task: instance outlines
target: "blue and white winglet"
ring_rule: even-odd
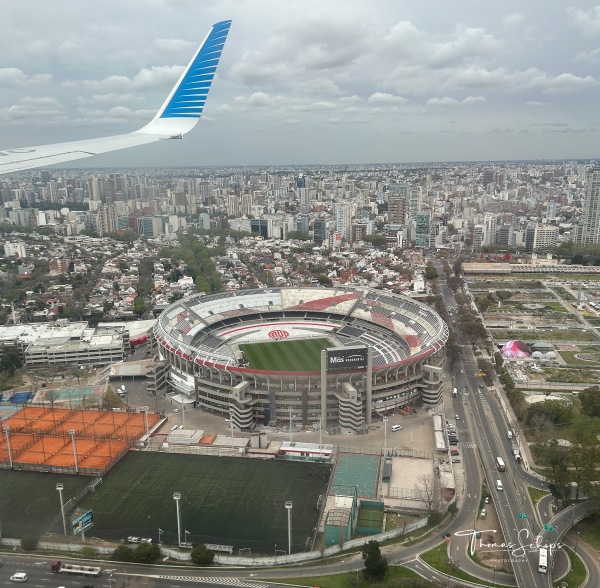
[[[31,147],[4,150],[0,150],[0,174],[56,164],[91,157],[95,155],[146,144],[165,139],[180,139],[196,125],[202,113],[222,52],[232,22],[228,20],[214,24],[162,107],[151,122],[140,129],[130,133],[107,137]]]

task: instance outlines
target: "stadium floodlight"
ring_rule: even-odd
[[[56,490],[58,491],[59,495],[61,510],[63,526],[64,535],[67,536],[66,521],[64,508],[63,497],[62,492],[64,487],[63,483],[57,483],[56,486]]]
[[[181,493],[179,492],[174,492],[173,497],[175,501],[176,505],[177,518],[178,538],[178,544],[180,548],[181,546],[181,526],[180,511],[180,507],[179,505],[181,497]]]
[[[285,501],[285,507],[287,511],[288,517],[288,554],[292,555],[291,554],[292,536],[292,508],[293,506],[292,501]]]
[[[75,471],[78,475],[79,471],[77,453],[75,438],[75,435],[76,431],[72,429],[67,431],[69,432],[68,433],[71,437],[74,459],[74,460]]]
[[[383,416],[384,430],[384,445],[383,450],[384,460],[387,454],[387,424],[388,420],[387,416]]]
[[[10,467],[12,470],[13,465],[12,456],[12,450],[10,440],[10,427],[7,425],[3,425],[2,428],[5,434],[7,443],[7,448],[9,460]]]
[[[148,416],[149,406],[143,406],[139,409],[144,413],[145,419],[145,434],[148,435],[149,431],[149,427]]]

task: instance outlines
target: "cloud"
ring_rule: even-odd
[[[589,51],[579,51],[575,56],[575,61],[580,61],[592,63],[597,63],[600,59],[600,48],[596,48]]]
[[[222,105],[217,108],[217,112],[266,112],[272,115],[287,114],[290,112],[318,112],[335,110],[337,108],[335,104],[327,101],[317,101],[306,98],[297,98],[280,95],[270,95],[264,92],[255,92],[247,96],[237,96],[230,102]]]
[[[549,102],[533,101],[528,101],[524,103],[526,104],[524,105],[529,106],[539,107],[546,106],[550,104]]]
[[[409,100],[401,96],[389,94],[389,93],[376,92],[367,98],[368,102],[379,105],[394,105],[405,104]]]
[[[53,76],[50,74],[35,74],[31,75],[24,73],[21,69],[15,68],[0,68],[0,87],[20,87],[45,84],[53,80]]]
[[[153,46],[161,51],[176,52],[185,50],[186,51],[190,50],[196,46],[196,44],[191,42],[180,39],[175,39],[159,38],[161,39],[154,39]]]
[[[155,66],[141,69],[136,75],[131,78],[126,76],[114,75],[109,76],[101,80],[84,80],[80,81],[70,80],[64,83],[66,87],[79,87],[91,91],[105,92],[109,93],[161,89],[174,85],[184,70],[184,66]]]
[[[474,104],[479,103],[485,103],[486,101],[485,97],[479,96],[469,96],[464,99],[461,102],[462,105]]]
[[[503,23],[507,26],[511,27],[520,25],[524,20],[524,13],[513,13],[506,15],[503,19]]]
[[[599,83],[596,79],[589,75],[584,77],[579,76],[569,73],[563,73],[552,78],[548,78],[543,85],[544,85],[543,92],[548,93],[568,93],[587,88],[597,87]]]
[[[481,96],[469,96],[460,101],[451,97],[445,96],[446,97],[438,98],[434,97],[427,100],[426,104],[434,106],[453,106],[466,105],[486,102],[485,98]]]
[[[568,17],[574,26],[586,35],[595,35],[600,34],[600,4],[587,10],[582,10],[572,6],[566,9]]]
[[[426,104],[435,106],[439,106],[458,105],[459,101],[455,99],[446,96],[442,98],[433,97],[427,100]]]
[[[79,107],[78,111],[81,116],[74,121],[75,124],[80,125],[93,123],[94,124],[100,123],[105,124],[121,124],[124,122],[137,121],[149,121],[156,112],[152,110],[133,110],[123,106],[115,106],[107,110],[101,109],[90,109]]]
[[[0,120],[13,124],[29,124],[34,123],[38,125],[50,126],[66,121],[64,105],[55,98],[51,97],[36,97],[26,96],[19,103],[6,108],[0,109]]]
[[[390,53],[396,60],[400,59],[405,63],[435,68],[441,68],[464,62],[468,62],[492,55],[499,50],[503,42],[495,38],[481,27],[468,27],[459,23],[449,39],[441,39],[419,30],[413,23],[406,21],[400,21],[391,27],[390,31],[383,39],[384,50]]]

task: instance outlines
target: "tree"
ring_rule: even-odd
[[[449,276],[447,280],[447,284],[454,294],[456,294],[456,293],[462,285],[462,280],[460,277],[456,276]]]
[[[22,367],[23,361],[20,352],[16,346],[3,346],[2,353],[2,357],[0,360],[0,371],[5,372],[9,376],[13,376],[16,370]]]
[[[593,417],[600,417],[600,388],[597,386],[592,386],[582,391],[579,395],[579,399],[582,405],[583,413],[588,416]]]
[[[388,562],[386,558],[382,556],[379,543],[378,541],[372,540],[362,547],[361,549],[365,567],[363,571],[363,574],[366,579],[382,580],[386,574],[388,566]]]
[[[429,513],[437,511],[439,508],[441,497],[441,491],[438,478],[435,474],[425,475],[425,474],[418,477],[418,485],[415,487],[418,498],[424,503],[426,508]]]
[[[427,280],[431,280],[439,278],[438,277],[438,273],[437,268],[431,265],[430,265],[426,267],[425,273],[425,277]]]
[[[39,538],[35,536],[26,536],[28,535],[22,537],[20,542],[21,548],[25,551],[34,551],[37,547],[39,542]]]
[[[59,398],[59,394],[57,390],[53,390],[49,389],[51,390],[46,390],[44,393],[44,399],[45,401],[50,402],[52,409],[54,406],[55,401]]]
[[[533,433],[536,441],[541,441],[548,437],[552,428],[552,423],[550,417],[545,414],[539,413],[535,413],[531,419],[530,423],[533,429]]]
[[[126,545],[119,545],[114,551],[112,555],[111,559],[115,561],[125,562],[129,562],[133,561],[133,549]]]
[[[215,554],[212,550],[208,549],[203,543],[193,548],[191,552],[191,559],[194,564],[204,566],[212,564],[214,560]]]
[[[133,306],[133,310],[134,314],[140,316],[145,313],[147,309],[146,304],[144,300],[141,296],[137,296],[134,300]]]
[[[132,562],[143,563],[152,563],[159,558],[160,554],[160,550],[157,544],[149,543],[142,543],[137,546],[133,552],[132,557]]]

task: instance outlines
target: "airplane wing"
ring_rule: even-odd
[[[130,133],[107,137],[31,147],[4,150],[0,150],[0,174],[66,162],[89,157],[99,154],[150,143],[163,139],[180,139],[195,126],[201,115],[224,45],[231,24],[228,20],[217,23],[213,26],[165,102],[152,121],[140,129]]]

